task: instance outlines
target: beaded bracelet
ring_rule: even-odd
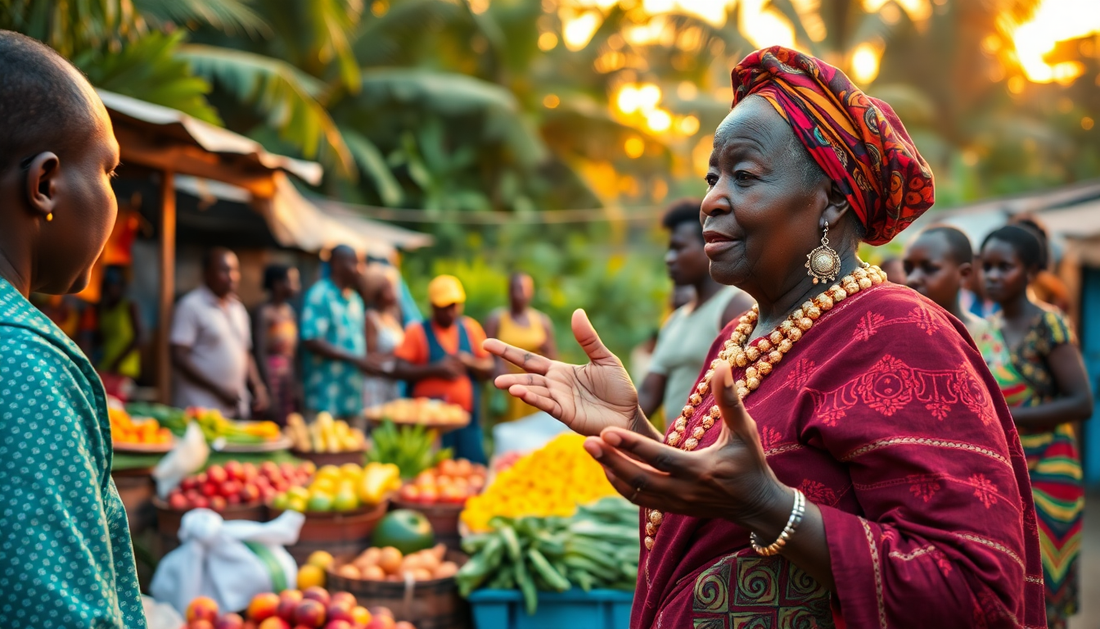
[[[795,499],[793,507],[787,523],[775,542],[768,546],[764,547],[759,545],[759,539],[755,532],[750,532],[750,542],[754,551],[762,556],[772,556],[780,552],[794,532],[802,520],[805,512],[805,496],[800,490],[795,489]]]

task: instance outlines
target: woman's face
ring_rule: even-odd
[[[982,273],[985,297],[1002,305],[1017,298],[1026,291],[1031,275],[1013,246],[1009,243],[994,239],[987,242],[982,251]]]
[[[398,300],[396,290],[393,282],[387,279],[382,282],[378,295],[378,305],[382,308],[387,308],[396,304]]]
[[[808,185],[802,170],[793,160],[807,157],[794,154],[791,148],[796,141],[792,130],[766,100],[752,96],[738,104],[717,129],[707,175],[708,190],[703,202],[705,251],[710,260],[710,275],[721,284],[738,286],[759,299],[779,296],[806,278],[806,255],[820,243],[822,214],[829,196],[822,186]]]

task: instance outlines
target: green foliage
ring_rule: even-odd
[[[153,31],[131,42],[117,51],[86,50],[73,59],[74,64],[84,72],[92,83],[97,87],[182,111],[199,119],[220,125],[220,119],[215,109],[208,104],[205,97],[210,91],[210,84],[202,78],[195,76],[187,62],[178,56],[178,48],[185,35],[181,30],[170,34]]]

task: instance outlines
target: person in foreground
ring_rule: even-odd
[[[40,629],[45,627],[141,629],[146,626],[124,507],[111,478],[112,447],[105,393],[91,364],[79,348],[26,299],[30,293],[64,294],[82,291],[114,224],[118,205],[109,181],[119,162],[119,150],[106,109],[87,80],[63,58],[38,41],[0,29],[0,161],[0,424],[5,435],[0,443],[0,494],[5,498],[0,517],[0,613],[5,628]]]
[[[986,294],[1002,308],[990,320],[995,335],[990,367],[1010,407],[1026,455],[1038,515],[1047,616],[1050,628],[1066,628],[1069,618],[1078,611],[1079,566],[1084,496],[1080,453],[1075,422],[1089,419],[1094,405],[1088,379],[1072,328],[1058,309],[1031,301],[1028,288],[1042,268],[1042,243],[1034,233],[1022,226],[1008,225],[991,233],[984,242],[981,253]]]
[[[607,351],[582,312],[574,315],[573,331],[592,362],[581,367],[547,360],[489,340],[486,349],[526,368],[527,374],[501,376],[495,383],[589,437],[584,447],[603,465],[615,489],[642,508],[642,552],[631,627],[817,626],[855,629],[897,627],[1045,627],[1038,539],[1025,461],[1008,409],[981,357],[956,320],[910,289],[886,282],[882,270],[861,264],[855,253],[859,240],[883,245],[933,203],[933,178],[890,106],[862,94],[839,70],[796,51],[775,47],[751,53],[734,71],[734,107],[716,131],[702,211],[712,276],[752,294],[758,307],[723,329],[707,357],[710,366],[665,435],[658,435],[638,408],[637,395],[618,359]]]
[[[988,322],[961,307],[959,296],[975,271],[973,249],[969,239],[962,231],[948,225],[937,225],[924,230],[907,247],[903,262],[907,276],[906,284],[941,307],[961,321],[966,327],[982,355],[988,358],[992,351],[993,335],[992,329]]]

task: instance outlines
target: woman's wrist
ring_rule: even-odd
[[[739,510],[739,517],[735,521],[757,535],[763,545],[768,545],[775,541],[783,531],[789,520],[795,504],[796,495],[793,489],[774,479],[767,486],[760,491],[760,496],[744,508]]]

